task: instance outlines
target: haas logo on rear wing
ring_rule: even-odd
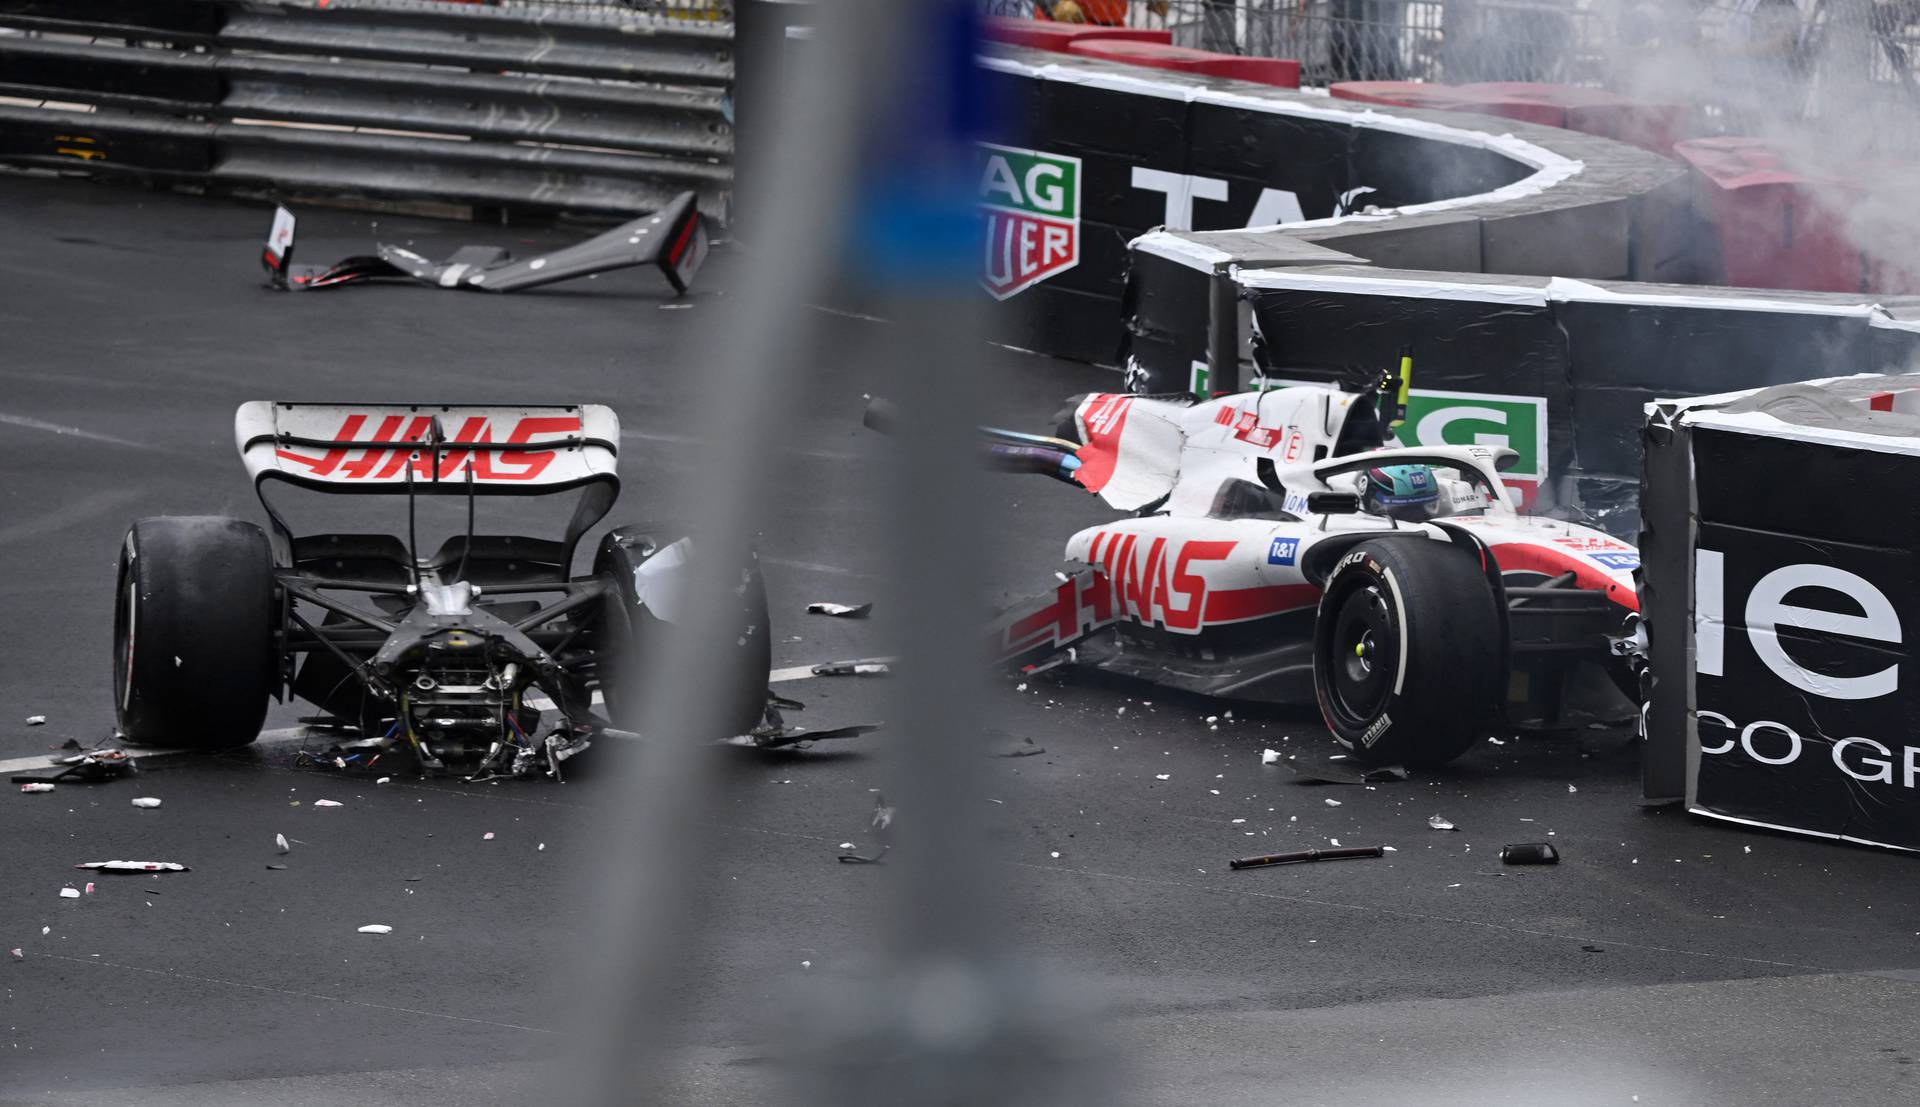
[[[497,445],[491,421],[483,416],[467,416],[456,431],[437,444],[430,441],[434,418],[425,414],[408,417],[392,413],[381,418],[372,433],[362,437],[371,416],[359,413],[346,416],[329,447],[319,455],[280,448],[274,454],[282,462],[304,467],[306,477],[336,480],[390,480],[401,476],[411,457],[415,479],[432,480],[461,479],[471,463],[474,479],[482,481],[535,481],[556,457],[553,449],[463,449],[459,446]],[[531,416],[521,418],[498,444],[535,443],[536,436],[566,436],[554,445],[577,444],[583,421],[573,416]],[[383,448],[373,444],[395,442],[395,448]]]

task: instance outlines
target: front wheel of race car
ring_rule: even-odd
[[[600,633],[599,679],[609,717],[621,728],[637,728],[641,712],[640,696],[649,665],[657,662],[666,646],[702,618],[720,621],[730,646],[723,663],[707,687],[715,701],[707,706],[723,738],[746,734],[764,720],[771,663],[771,638],[766,591],[756,558],[750,551],[741,557],[736,586],[729,591],[725,608],[704,614],[685,609],[676,600],[684,587],[694,540],[668,541],[649,528],[621,527],[606,535],[596,556],[595,575],[607,583],[609,596]]]
[[[1328,579],[1318,609],[1314,662],[1315,690],[1322,713],[1337,741],[1371,764],[1438,764],[1453,760],[1495,729],[1503,703],[1506,663],[1502,619],[1494,592],[1475,553],[1454,543],[1412,537],[1364,542],[1342,558]]]
[[[137,744],[214,750],[254,741],[264,720],[278,667],[274,639],[275,590],[272,557],[266,534],[255,524],[225,517],[187,516],[141,519],[129,530],[120,555],[114,623],[114,685],[120,734]]]

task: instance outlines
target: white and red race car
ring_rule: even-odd
[[[1131,514],[1071,536],[1060,585],[1004,611],[992,629],[1000,661],[1028,670],[1070,660],[1205,695],[1279,703],[1317,703],[1335,738],[1370,763],[1440,763],[1523,718],[1554,723],[1571,694],[1628,718],[1634,709],[1638,628],[1635,548],[1602,532],[1570,522],[1522,513],[1499,477],[1515,451],[1495,446],[1382,448],[1404,408],[1404,374],[1359,392],[1304,384],[1207,400],[1099,394],[1080,397],[1052,438],[988,429],[990,459],[998,468],[1045,473],[1081,486]]]

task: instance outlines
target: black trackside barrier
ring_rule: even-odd
[[[1871,845],[1920,850],[1920,659],[1913,647],[1920,620],[1920,522],[1911,511],[1886,509],[1885,491],[1920,479],[1920,376],[1848,377],[1654,405],[1649,415],[1648,499],[1659,506],[1659,540],[1647,548],[1643,576],[1660,602],[1646,618],[1655,676],[1648,718],[1648,790],[1680,768],[1689,810],[1716,818]]]
[[[1147,264],[1129,244],[1153,228],[1168,227],[1221,256],[1192,263],[1193,285],[1186,289],[1163,288],[1134,303],[1181,295],[1207,299],[1212,276],[1307,244],[1372,264],[1613,278],[1673,276],[1690,264],[1691,250],[1659,201],[1685,180],[1680,167],[1664,158],[1605,139],[1507,120],[1394,108],[1382,111],[1245,82],[1152,70],[1010,47],[994,47],[982,60],[994,104],[1005,107],[1004,144],[1072,174],[1078,201],[1069,215],[1020,196],[1026,181],[984,173],[983,203],[992,205],[990,259],[1014,278],[990,273],[988,287],[1009,304],[1000,321],[1019,346],[1109,364],[1119,343],[1119,321],[1099,315],[1098,300],[1119,307],[1130,268]],[[1207,328],[1184,333],[1183,348],[1126,349],[1155,388],[1188,387],[1193,361],[1208,361]],[[1021,226],[1050,220],[1069,224],[1073,235],[1067,265],[1037,236],[1017,237]],[[1435,204],[1448,210],[1385,219],[1365,211]],[[1149,319],[1127,322],[1132,337],[1169,333]],[[1213,330],[1212,348],[1223,356],[1233,345],[1223,324]],[[1236,367],[1208,362],[1214,379],[1231,383]],[[1298,229],[1248,231],[1305,221]]]
[[[709,217],[724,218],[731,189],[732,136],[726,88],[732,73],[732,26],[597,9],[473,7],[406,0],[335,0],[325,5],[217,0],[116,3],[105,0],[0,0],[0,25],[29,33],[0,38],[0,94],[43,103],[0,105],[0,158],[16,164],[198,183],[616,215],[648,212],[681,191],[694,190]]]
[[[1845,294],[1769,292],[1527,277],[1425,273],[1343,266],[1238,271],[1235,278],[1260,334],[1263,357],[1276,376],[1292,379],[1337,380],[1350,366],[1392,366],[1407,344],[1415,351],[1414,388],[1429,394],[1408,424],[1420,444],[1467,444],[1494,436],[1522,452],[1513,476],[1541,484],[1544,505],[1572,508],[1622,537],[1639,532],[1644,405],[1661,396],[1717,393],[1740,387],[1810,379],[1842,364],[1880,372],[1908,369],[1920,358],[1920,337],[1902,318],[1920,306],[1915,297],[1884,298],[1876,305]]]

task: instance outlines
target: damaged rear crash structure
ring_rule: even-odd
[[[765,590],[754,554],[740,550],[740,579],[724,610],[693,612],[679,599],[694,540],[654,527],[616,527],[601,539],[588,575],[572,574],[576,546],[618,498],[618,416],[601,405],[480,406],[253,402],[236,412],[236,441],[271,527],[228,517],[157,517],[136,521],[121,548],[115,619],[115,695],[120,730],[136,744],[223,748],[255,739],[272,698],[306,700],[321,711],[314,721],[340,739],[322,762],[343,768],[410,751],[425,773],[560,776],[560,765],[599,736],[630,737],[643,667],[670,638],[701,619],[721,619],[737,643],[720,682],[725,732],[687,737],[770,747],[842,735],[788,731],[778,710],[799,706],[769,694],[770,637]],[[567,519],[557,537],[475,532],[480,503],[518,523],[540,508]],[[355,519],[355,532],[298,533],[289,522],[286,500]],[[343,502],[338,496],[404,498],[405,535],[379,533],[363,523],[378,501]],[[430,508],[451,535],[430,555],[421,555],[416,517]]]
[[[328,266],[296,266],[292,264],[297,219],[287,207],[277,207],[261,259],[271,286],[282,291],[314,290],[380,281],[411,280],[441,288],[501,292],[511,292],[605,272],[651,264],[657,266],[678,295],[685,295],[709,250],[709,234],[692,192],[681,193],[658,212],[635,219],[580,243],[531,258],[515,259],[502,246],[464,246],[438,263],[402,246],[378,242],[372,255],[354,255]]]

